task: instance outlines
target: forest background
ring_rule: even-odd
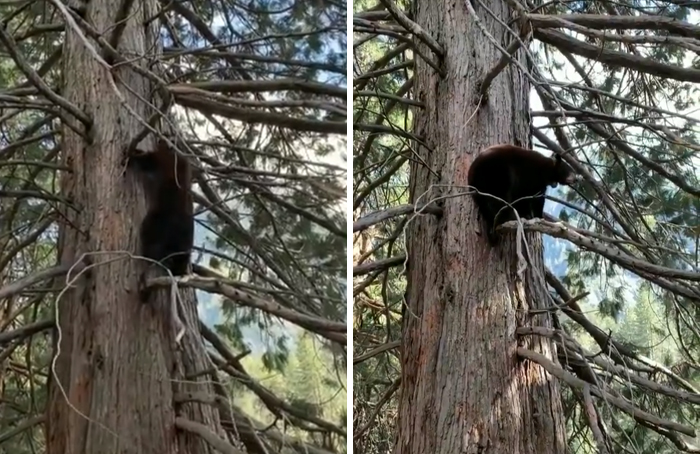
[[[200,419],[212,432],[185,423],[216,449],[243,449],[249,452],[346,452],[346,207],[347,5],[344,1],[304,2],[285,0],[240,2],[94,2],[84,3],[53,1],[5,2],[0,6],[0,452],[25,453],[60,452],[69,441],[94,448],[90,452],[143,452],[168,448],[139,445],[158,439],[125,406],[154,405],[157,409],[174,407],[168,399],[161,401],[141,382],[138,367],[158,367],[158,358],[145,358],[141,364],[126,350],[102,358],[133,381],[121,384],[132,398],[110,395],[110,389],[68,379],[62,382],[77,411],[66,413],[50,406],[49,372],[55,353],[55,315],[79,303],[62,294],[68,280],[59,242],[65,237],[78,205],[95,217],[110,204],[102,190],[113,182],[129,198],[123,179],[102,178],[88,193],[68,194],[65,179],[78,173],[73,166],[84,145],[64,139],[92,122],[98,123],[96,145],[88,154],[110,160],[111,170],[101,174],[100,164],[88,158],[78,172],[82,175],[117,175],[120,158],[112,144],[129,142],[111,122],[131,118],[126,110],[143,112],[131,95],[142,87],[129,77],[146,74],[154,81],[152,107],[165,92],[171,103],[168,113],[189,147],[189,158],[199,172],[196,176],[195,274],[186,286],[196,289],[201,333],[196,318],[189,321],[193,345],[201,344],[213,370],[199,370],[196,380],[212,379],[219,400],[187,408],[219,407],[217,416]],[[122,273],[113,271],[110,285],[90,297],[89,322],[61,314],[65,340],[75,328],[97,344],[110,325],[125,328],[111,341],[133,346],[141,341],[125,325],[147,324],[151,338],[162,320],[132,313],[100,319],[101,303],[127,286]],[[125,250],[129,234],[116,223],[90,233],[101,242],[113,235]],[[181,452],[210,452],[208,446],[181,439]],[[63,347],[62,358],[81,358],[80,348],[70,343]],[[95,431],[79,432],[86,420]],[[90,192],[103,200],[91,206]],[[80,399],[87,388],[92,405]],[[76,248],[94,253],[78,239]],[[59,377],[68,370],[57,363]],[[142,37],[154,39],[140,48]],[[57,406],[68,404],[59,396]]]
[[[438,279],[460,267],[407,249],[406,231],[411,232],[413,249],[443,251],[445,258],[470,260],[458,245],[485,262],[462,266],[472,271],[489,265],[474,233],[476,217],[467,203],[467,185],[457,186],[459,160],[475,150],[455,148],[455,142],[490,146],[501,122],[488,116],[498,111],[527,126],[534,147],[546,154],[567,153],[586,182],[574,189],[550,190],[544,211],[554,217],[524,227],[542,233],[547,284],[562,323],[567,343],[558,345],[558,366],[530,360],[557,373],[562,397],[551,413],[565,417],[566,451],[552,444],[546,452],[612,452],[657,453],[699,452],[698,442],[689,436],[698,425],[698,286],[698,227],[700,220],[698,141],[700,62],[700,3],[691,1],[619,2],[552,2],[490,1],[421,3],[362,0],[353,3],[353,236],[353,343],[353,444],[355,453],[449,452],[492,420],[452,409],[478,401],[473,392],[491,393],[499,378],[469,381],[477,366],[459,360],[484,347],[486,337],[478,338],[461,308],[445,307],[430,322],[419,319],[411,329],[411,351],[406,351],[406,259],[437,271],[412,284],[418,295],[447,295],[420,289],[433,286],[432,278],[463,296],[478,286],[466,279],[458,284]],[[523,81],[529,83],[529,112],[510,111]],[[494,430],[491,440],[508,438],[511,426],[491,414],[508,431]],[[435,384],[405,389],[405,377]],[[425,312],[440,300],[422,301],[410,300]],[[565,303],[577,301],[582,312],[573,312]],[[521,408],[513,397],[510,407],[516,415]],[[449,303],[470,305],[458,296]],[[410,193],[416,186],[434,191]],[[611,396],[621,397],[626,404],[613,403]],[[567,222],[568,228],[558,228],[556,220]]]

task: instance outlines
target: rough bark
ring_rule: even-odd
[[[529,265],[520,284],[517,279],[514,234],[508,234],[501,248],[489,248],[473,202],[468,195],[440,200],[444,216],[421,216],[410,222],[408,233],[409,254],[407,304],[403,320],[402,385],[397,453],[561,454],[565,452],[565,436],[558,384],[539,367],[516,358],[516,348],[521,345],[553,357],[553,348],[549,342],[515,338],[517,326],[549,323],[545,317],[527,317],[525,311],[546,304],[541,239],[533,233],[526,236],[534,263]],[[416,113],[415,133],[428,145],[415,147],[420,158],[412,160],[410,187],[412,203],[426,203],[442,193],[466,193],[468,167],[481,149],[500,142],[529,146],[528,84],[524,76],[511,64],[491,83],[489,98],[478,106],[479,80],[499,61],[500,54],[469,17],[463,0],[416,1],[416,21],[445,48],[444,67],[448,75],[443,79],[418,57],[415,62],[416,98],[427,106]],[[482,22],[500,43],[511,42],[502,26],[477,6]],[[489,0],[486,5],[506,23],[511,16],[505,1]]]
[[[59,252],[61,265],[76,264],[84,254],[90,253],[86,272],[70,274],[68,280],[76,278],[56,302],[57,327],[54,345],[55,364],[51,368],[50,394],[47,415],[47,451],[52,454],[177,453],[203,453],[214,451],[199,438],[176,430],[175,417],[185,417],[206,425],[221,437],[222,431],[217,415],[211,407],[198,404],[176,405],[173,394],[191,391],[214,393],[204,373],[189,383],[184,378],[210,368],[198,329],[195,300],[193,291],[181,291],[188,330],[179,349],[175,348],[168,290],[158,291],[147,305],[138,301],[137,278],[146,263],[128,256],[139,249],[138,228],[146,212],[144,188],[124,165],[125,149],[143,127],[127,110],[116,94],[107,72],[77,33],[67,26],[63,56],[65,82],[61,92],[66,99],[86,112],[94,121],[90,142],[64,125],[61,144],[64,162],[72,171],[63,178],[62,189],[74,208],[65,212],[59,235]],[[128,58],[148,54],[159,48],[155,1],[135,2],[127,19],[118,50]],[[157,105],[151,84],[124,64],[114,70],[119,90],[129,106],[144,119],[154,113],[139,97]],[[98,31],[113,30],[121,4],[133,2],[90,0],[85,17]],[[154,68],[147,59],[137,60],[144,67]]]

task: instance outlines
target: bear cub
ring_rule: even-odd
[[[487,148],[478,155],[471,165],[468,174],[468,184],[474,192],[473,198],[484,221],[489,243],[494,247],[498,242],[498,236],[494,230],[500,225],[508,221],[517,219],[513,210],[514,208],[522,219],[542,218],[545,200],[544,196],[548,185],[556,188],[557,184],[571,185],[580,179],[559,155],[548,157],[532,150],[509,144],[499,144]],[[511,209],[498,198],[510,204]],[[485,194],[491,194],[497,198]]]

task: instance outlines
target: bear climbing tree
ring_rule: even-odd
[[[486,234],[490,244],[495,247],[499,239],[494,229],[499,225],[511,220],[516,220],[515,211],[521,219],[541,218],[543,214],[545,195],[548,186],[555,187],[559,184],[572,185],[578,178],[569,165],[558,155],[547,157],[535,151],[510,144],[501,144],[489,147],[481,152],[471,164],[468,174],[468,183],[473,191],[473,197],[485,224]]]

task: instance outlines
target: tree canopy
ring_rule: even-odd
[[[197,290],[201,332],[213,370],[200,372],[218,376],[217,411],[231,441],[240,440],[249,452],[344,452],[346,443],[346,216],[345,211],[347,75],[346,2],[330,1],[261,0],[252,2],[119,2],[118,14],[105,20],[94,4],[53,0],[42,2],[11,2],[0,5],[0,265],[0,450],[12,453],[46,452],[45,423],[48,384],[53,354],[51,333],[54,326],[57,300],[72,278],[66,266],[59,265],[58,227],[70,210],[101,208],[76,206],[59,183],[72,171],[65,161],[65,131],[82,135],[87,144],[92,127],[102,133],[114,125],[96,124],[82,106],[68,102],[73,86],[104,78],[113,81],[105,98],[118,98],[129,116],[133,114],[133,95],[118,74],[125,67],[154,85],[153,99],[143,101],[158,115],[138,118],[144,134],[153,129],[152,120],[163,116],[177,132],[182,150],[195,167],[195,227],[194,274],[180,284]],[[147,3],[157,9],[144,23],[155,26],[158,35],[146,52],[136,53],[130,28]],[[74,36],[100,70],[87,75],[67,64],[67,35]],[[137,251],[91,251],[123,258]],[[94,25],[105,21],[111,25],[100,30]]]
[[[486,1],[456,3],[456,16],[485,37],[492,49],[466,49],[464,61],[444,60],[444,36],[436,36],[425,24],[415,22],[413,2],[354,2],[353,184],[354,234],[354,445],[357,453],[385,452],[394,445],[398,408],[402,308],[405,287],[406,229],[419,216],[442,216],[439,197],[408,203],[409,163],[422,164],[412,145],[423,141],[412,132],[426,102],[414,93],[415,62],[420,60],[446,79],[454,76],[454,68],[496,48],[499,56],[479,78],[481,83],[460,93],[468,107],[462,120],[466,125],[490,101],[489,92],[495,79],[509,76],[503,68],[511,68],[530,80],[530,110],[512,115],[530,115],[532,146],[545,154],[560,153],[585,181],[573,189],[563,188],[548,193],[547,219],[524,222],[523,228],[544,234],[546,277],[552,299],[544,304],[556,308],[563,325],[558,329],[522,331],[523,335],[548,337],[557,341],[558,359],[525,358],[545,368],[563,386],[569,450],[578,453],[605,452],[665,453],[697,452],[698,352],[698,217],[698,99],[700,7],[696,2],[526,2],[508,0],[509,15],[497,15]],[[469,196],[466,187],[442,187],[442,198]],[[510,57],[525,54],[526,66]]]

